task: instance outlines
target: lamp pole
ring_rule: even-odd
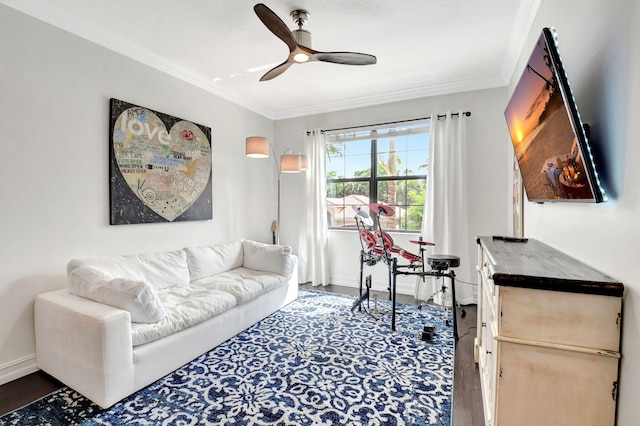
[[[274,233],[274,243],[280,245],[281,208],[281,177],[283,170],[288,173],[298,173],[306,169],[307,165],[306,156],[298,152],[294,153],[289,149],[285,150],[278,163],[274,149],[268,138],[260,136],[251,136],[246,138],[246,154],[248,157],[261,158],[269,157],[269,150],[273,155],[277,176],[277,218],[275,224],[275,230],[272,223],[272,230]]]
[[[281,191],[281,169],[274,150],[270,142],[269,141],[269,146],[272,153],[275,164],[277,176],[277,214],[275,230],[275,244],[278,245],[280,244],[280,236],[279,238],[281,222],[280,213]]]

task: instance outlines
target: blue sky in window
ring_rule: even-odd
[[[326,161],[326,172],[335,171],[338,177],[355,177],[355,172],[370,168],[370,150],[371,144],[370,140],[358,140],[354,141],[334,143],[333,145],[342,155],[333,154]],[[398,166],[398,175],[404,175],[406,169],[411,174],[425,174],[427,170],[423,166],[428,161],[430,134],[421,134],[395,137],[397,155],[401,160]],[[386,158],[389,152],[390,138],[378,138],[378,154]]]

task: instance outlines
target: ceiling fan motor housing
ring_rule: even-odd
[[[298,44],[306,47],[311,48],[311,33],[308,31],[300,28],[291,32],[295,40]]]
[[[308,22],[309,18],[309,13],[305,10],[299,9],[291,12],[290,16],[293,22],[299,29],[292,31],[293,36],[295,40],[298,44],[306,47],[311,48],[311,33],[308,31],[301,28]]]

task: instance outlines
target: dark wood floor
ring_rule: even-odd
[[[454,388],[453,426],[483,426],[483,415],[480,388],[479,372],[473,356],[473,342],[476,332],[475,328],[476,320],[476,305],[463,306],[467,315],[462,319],[461,310],[457,310],[459,340],[456,346]],[[0,386],[0,416],[29,403],[59,388],[62,384],[40,371]],[[303,285],[301,289],[309,289],[353,295],[358,295],[358,289],[338,286],[314,287]],[[410,296],[398,295],[398,301],[402,303],[418,304],[419,301]],[[380,298],[388,296],[384,294]]]
[[[62,384],[42,371],[33,373],[0,386],[0,416],[28,404],[48,394],[61,387]]]

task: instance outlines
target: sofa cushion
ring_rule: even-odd
[[[289,278],[275,273],[255,270],[243,267],[239,267],[213,277],[213,280],[231,282],[245,282],[245,281],[258,283],[262,287],[262,291],[265,293],[281,286],[287,285]]]
[[[234,271],[230,271],[210,277],[202,278],[191,283],[191,286],[220,291],[233,295],[236,299],[238,304],[242,304],[257,298],[264,293],[264,287],[258,282],[254,280],[234,280],[226,278],[229,275],[236,271],[237,269],[232,270]]]
[[[73,269],[68,275],[70,292],[84,298],[125,310],[130,313],[132,322],[147,323],[154,323],[165,317],[165,312],[156,292],[153,287],[142,281],[138,281],[125,278],[112,278],[101,270],[91,266],[83,266]]]
[[[166,288],[158,291],[158,295],[166,311],[165,317],[156,323],[150,324],[132,324],[131,328],[133,345],[135,346],[150,342],[178,332],[205,321],[230,309],[237,304],[235,297],[229,293],[190,285]]]
[[[222,245],[184,248],[190,273],[191,281],[197,280],[219,274],[243,265],[243,250],[242,239]]]
[[[126,278],[138,281],[143,281],[156,289],[160,289],[177,285],[187,285],[190,281],[190,277],[186,259],[186,253],[182,250],[143,254],[116,256],[109,256],[81,259],[72,259],[67,266],[68,273],[79,266],[92,266],[101,270],[112,278]]]
[[[260,271],[272,272],[287,277],[292,273],[291,247],[278,245],[271,245],[248,240],[243,241],[244,260],[243,267]]]

